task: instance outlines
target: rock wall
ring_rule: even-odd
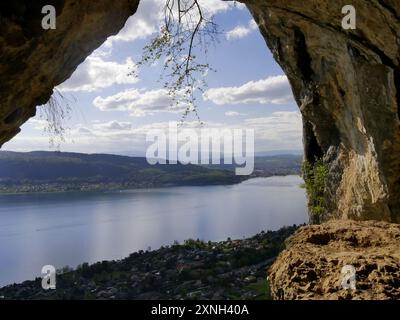
[[[108,36],[115,34],[123,27],[128,17],[135,13],[140,0],[120,0],[116,1],[102,0],[89,1],[85,0],[15,0],[0,2],[0,146],[18,133],[22,124],[35,114],[37,105],[45,104],[52,94],[54,87],[68,79],[78,66],[91,52],[102,44]],[[41,26],[41,21],[44,16],[41,12],[42,7],[47,4],[55,5],[57,16],[57,26],[55,30],[44,30]]]
[[[265,39],[275,58],[288,76],[303,117],[305,159],[311,163],[322,157],[329,170],[324,193],[326,210],[321,217],[321,222],[336,218],[348,218],[358,220],[373,219],[400,222],[400,68],[400,2],[396,0],[352,0],[351,4],[355,7],[357,16],[357,29],[344,31],[341,26],[343,15],[340,10],[350,1],[310,0],[305,1],[291,0],[244,0],[256,20]]]

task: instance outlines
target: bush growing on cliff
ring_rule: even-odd
[[[328,167],[323,163],[322,159],[318,159],[315,163],[311,164],[309,161],[304,161],[302,169],[302,173],[309,201],[309,208],[311,216],[311,223],[319,223],[321,215],[325,212],[325,200],[324,196],[325,188],[326,177],[328,173]]]

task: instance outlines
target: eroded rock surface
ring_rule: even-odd
[[[109,36],[117,33],[124,25],[127,19],[136,11],[139,0],[120,0],[116,1],[102,0],[91,1],[85,0],[14,0],[12,1],[1,1],[0,6],[0,146],[18,133],[22,124],[35,114],[37,105],[45,104],[52,94],[53,88],[67,79],[92,51],[101,45]],[[49,4],[55,6],[57,15],[56,30],[44,30],[41,26],[41,21],[44,16],[41,12],[42,7]]]
[[[351,221],[339,220],[325,223],[321,225],[313,225],[302,227],[291,237],[287,241],[287,249],[281,253],[269,271],[269,278],[273,299],[400,299],[400,225],[396,224],[376,221]],[[343,277],[341,270],[344,265],[353,265],[356,270],[356,290],[342,288],[341,284]]]
[[[396,0],[355,0],[350,2],[356,9],[357,25],[355,30],[344,30],[341,26],[343,16],[342,9],[349,1],[311,0],[306,1],[290,0],[244,0],[255,18],[270,49],[290,80],[296,100],[303,115],[305,157],[311,163],[322,156],[329,169],[325,191],[326,210],[320,220],[325,221],[334,218],[349,218],[359,220],[373,219],[400,222],[400,68],[400,2]]]

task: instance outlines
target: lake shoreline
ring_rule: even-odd
[[[216,181],[212,183],[186,184],[158,184],[140,185],[121,187],[123,186],[113,187],[102,187],[98,188],[95,186],[86,185],[79,187],[74,188],[70,187],[65,187],[68,189],[60,189],[66,186],[59,186],[60,190],[54,190],[53,187],[49,187],[42,185],[37,185],[33,186],[33,189],[38,188],[43,188],[44,190],[36,191],[38,190],[20,191],[2,191],[1,187],[2,188],[6,188],[0,185],[0,196],[5,195],[33,194],[48,194],[69,193],[80,192],[84,193],[99,192],[114,192],[131,190],[154,189],[164,188],[179,187],[200,187],[232,185],[239,184],[247,180],[259,177],[260,176],[249,176],[240,178],[236,181]],[[261,176],[264,177],[270,177],[274,175],[268,176]]]
[[[242,176],[241,181],[223,182],[218,181],[214,183],[204,184],[168,184],[145,186],[122,187],[116,188],[102,188],[96,189],[95,187],[91,188],[78,189],[60,190],[48,190],[38,191],[34,190],[30,191],[20,191],[10,192],[2,191],[2,186],[4,189],[4,186],[0,185],[0,196],[18,195],[33,194],[52,194],[75,193],[80,192],[85,193],[108,192],[114,192],[134,190],[142,190],[149,189],[147,190],[168,188],[175,187],[198,187],[205,186],[203,187],[216,186],[225,186],[236,185],[244,182],[245,181],[257,178],[283,177],[288,176],[297,176],[301,177],[301,173],[297,174],[289,173],[291,174],[264,174],[258,175]]]
[[[0,268],[4,271],[0,274],[0,285],[32,279],[39,274],[43,265],[53,265],[57,268],[67,265],[75,267],[84,261],[91,263],[98,261],[120,259],[134,252],[148,248],[156,248],[189,238],[218,241],[231,237],[233,239],[242,239],[258,233],[262,230],[277,230],[284,225],[301,224],[307,221],[305,192],[299,186],[302,181],[297,175],[253,178],[234,185],[162,188],[83,193],[79,192],[44,194],[21,194],[1,196],[0,214],[2,223],[0,224],[1,250]],[[283,197],[292,201],[282,201]]]
[[[74,270],[64,268],[57,272],[57,290],[42,290],[41,285],[41,279],[28,280],[18,284],[11,284],[0,288],[0,299],[7,299],[266,299],[270,298],[268,285],[266,279],[266,270],[273,262],[284,247],[285,240],[297,230],[298,226],[294,225],[290,227],[284,227],[276,231],[261,232],[249,238],[212,242],[189,239],[180,244],[175,243],[169,246],[163,246],[156,250],[148,251],[140,250],[121,260],[104,261],[91,264],[83,263]]]
[[[29,152],[14,152],[0,151],[0,195],[21,194],[57,193],[62,192],[90,192],[113,191],[142,188],[165,188],[179,186],[198,186],[233,185],[255,177],[268,177],[276,175],[283,175],[300,174],[302,159],[299,155],[282,155],[254,158],[254,169],[250,175],[236,175],[237,165],[224,163],[205,165],[199,165],[178,163],[174,165],[150,165],[145,157],[133,157],[108,154],[93,154],[37,151]]]

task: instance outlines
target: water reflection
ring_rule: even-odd
[[[252,235],[262,230],[276,230],[282,226],[302,223],[307,220],[305,191],[298,186],[303,182],[298,176],[256,178],[237,185],[229,186],[186,187],[146,190],[132,190],[122,192],[12,195],[0,196],[0,285],[22,281],[36,276],[44,264],[52,264],[58,268],[66,265],[75,266],[83,262],[92,262],[108,259],[118,259],[140,249],[153,248],[190,238],[198,238],[206,240],[222,240],[228,237],[239,238]]]

